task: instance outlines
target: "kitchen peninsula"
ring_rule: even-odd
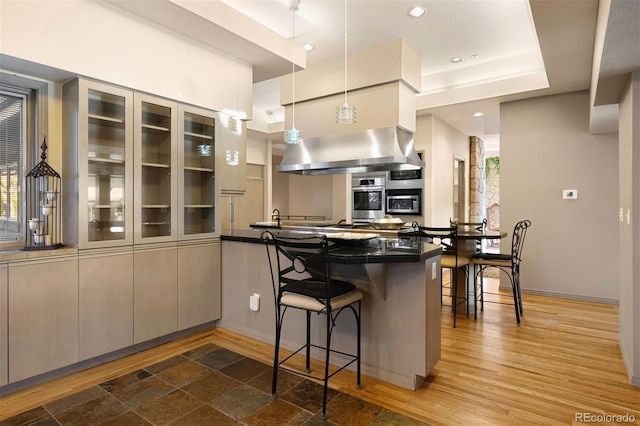
[[[366,375],[410,389],[417,389],[440,358],[440,292],[441,276],[440,261],[441,249],[434,245],[382,232],[380,236],[359,244],[336,245],[331,249],[332,274],[351,281],[364,292],[362,311],[362,371]],[[260,237],[262,229],[258,228],[251,230],[222,230],[222,319],[218,322],[219,327],[268,343],[273,344],[275,326],[273,292],[269,266],[264,245]],[[338,317],[331,344],[336,350],[348,352],[354,348],[356,332],[354,320],[347,315]],[[305,337],[304,313],[296,311],[289,314],[298,320],[289,320],[283,327],[282,347],[289,350],[297,349]],[[343,230],[332,228],[296,227],[296,229],[271,229],[274,233],[293,232],[334,234]],[[260,294],[260,309],[256,312],[249,310],[248,298],[255,293]],[[312,341],[322,339],[322,326],[312,330]],[[332,364],[340,364],[336,357]]]

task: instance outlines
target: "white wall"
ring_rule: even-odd
[[[618,225],[620,236],[619,248],[620,256],[620,265],[619,338],[621,351],[631,382],[640,387],[640,264],[637,260],[640,256],[640,196],[640,70],[636,70],[621,99],[619,121],[619,207],[623,209],[625,215],[628,209],[630,213],[628,224],[626,216]]]
[[[533,222],[525,241],[521,271],[521,285],[524,291],[605,301],[618,301],[618,175],[618,133],[592,134],[588,133],[589,117],[589,93],[585,91],[501,104],[501,180],[501,229],[508,230],[510,239],[514,223],[526,218]],[[562,189],[578,190],[578,200],[562,200]],[[510,251],[510,244],[501,244],[502,252]]]
[[[68,1],[0,1],[0,26],[1,54],[67,71],[73,75],[89,77],[175,100],[218,111],[226,110],[235,111],[250,117],[252,113],[252,68],[249,64],[228,56],[160,27],[108,3],[83,0]],[[3,60],[3,68],[11,61]],[[55,79],[50,76],[35,75],[39,77]]]
[[[469,169],[469,137],[438,118],[431,115],[418,117],[414,141],[417,150],[423,150],[425,154],[425,183],[424,196],[425,200],[424,211],[424,224],[431,226],[448,226],[450,218],[454,217],[453,210],[453,189],[454,157],[465,161],[465,172],[468,183]],[[465,204],[468,210],[468,196],[469,190],[467,182],[465,200]]]

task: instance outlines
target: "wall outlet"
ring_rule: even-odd
[[[431,277],[434,281],[436,279],[437,275],[437,267],[436,262],[432,262],[431,266]]]
[[[249,306],[251,310],[256,312],[259,311],[260,307],[260,295],[256,293],[254,293],[254,294],[250,296]]]

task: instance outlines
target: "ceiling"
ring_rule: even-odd
[[[422,58],[422,90],[417,99],[417,115],[433,114],[466,134],[477,136],[485,140],[489,151],[499,149],[499,101],[589,88],[598,2],[593,0],[562,1],[486,0],[349,0],[347,4],[347,49],[351,51],[378,45],[396,39],[404,39]],[[306,56],[307,68],[322,61],[343,57],[345,45],[345,2],[330,0],[301,0],[295,16],[295,44],[311,43],[317,48]],[[291,39],[293,18],[286,0],[222,0],[228,5],[287,38]],[[271,123],[282,121],[283,111],[278,102],[278,78],[255,82],[254,91],[254,118],[266,113]],[[427,13],[420,18],[412,18],[406,12],[416,4],[427,8]],[[463,58],[461,62],[451,63],[453,57]],[[484,113],[481,117],[474,117],[475,112]]]

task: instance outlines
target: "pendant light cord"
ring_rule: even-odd
[[[292,54],[292,128],[295,129],[295,12],[297,11],[297,7],[291,6],[290,9],[292,12],[292,43],[293,47]]]
[[[344,39],[344,84],[345,104],[347,104],[347,65],[348,67],[347,60],[347,47],[348,29],[347,24],[348,26],[347,11],[347,0],[344,0],[344,28],[345,32]]]

